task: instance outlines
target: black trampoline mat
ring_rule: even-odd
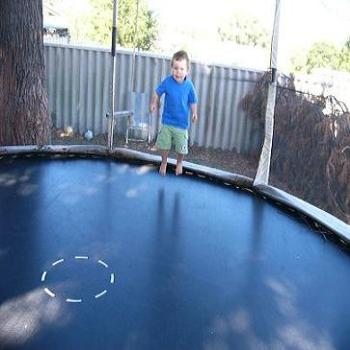
[[[349,349],[350,279],[350,257],[342,248],[326,240],[302,221],[253,194],[192,176],[159,176],[156,168],[100,159],[5,159],[0,160],[0,277],[0,349],[189,349],[193,350],[262,349]]]

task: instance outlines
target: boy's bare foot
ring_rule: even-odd
[[[165,176],[166,174],[167,163],[163,164],[162,162],[159,169],[159,173],[161,176]]]
[[[175,172],[176,176],[181,175],[183,173],[183,169],[182,162],[181,164],[177,164],[176,166],[176,170]]]

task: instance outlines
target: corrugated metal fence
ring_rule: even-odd
[[[93,130],[95,134],[107,132],[107,120],[105,116],[110,110],[111,86],[111,58],[109,50],[56,44],[45,44],[47,82],[49,99],[49,107],[54,127],[72,126],[75,131],[82,133],[88,129]],[[259,144],[258,135],[251,121],[242,109],[240,103],[245,94],[252,91],[255,83],[264,72],[239,69],[215,65],[208,65],[193,61],[191,68],[191,77],[197,89],[199,97],[199,122],[192,127],[190,135],[192,142],[199,146],[235,150],[240,153],[247,153],[254,152]],[[117,110],[128,110],[130,106],[130,97],[133,92],[144,93],[144,98],[148,99],[154,89],[170,72],[170,58],[146,54],[137,54],[135,62],[135,85],[131,81],[133,60],[132,51],[120,50],[117,53],[117,74],[116,105]],[[159,127],[159,118],[153,116],[152,123],[152,136],[154,137]]]

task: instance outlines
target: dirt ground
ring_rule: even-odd
[[[234,151],[230,151],[224,150],[200,147],[194,145],[189,147],[189,153],[185,158],[186,161],[215,168],[237,174],[254,178],[256,172],[258,160],[251,156],[247,156],[241,155]],[[55,129],[52,132],[51,144],[56,145],[67,145],[80,144],[89,145],[93,144],[98,145],[107,145],[107,135],[105,134],[98,135],[90,141],[85,140],[83,136],[74,134],[68,134],[60,129]],[[128,145],[125,145],[125,139],[117,139],[114,143],[114,147],[123,147],[155,155],[159,154],[154,145],[139,141],[129,141]],[[169,157],[175,159],[177,155],[173,152],[170,152]]]

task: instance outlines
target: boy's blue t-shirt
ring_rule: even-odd
[[[162,124],[168,125],[183,129],[188,129],[189,123],[189,115],[190,105],[197,103],[198,99],[193,83],[187,76],[181,85],[170,75],[157,87],[156,92],[159,96],[165,94],[165,98],[162,119]]]

